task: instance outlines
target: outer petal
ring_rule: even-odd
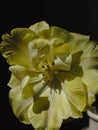
[[[85,108],[87,103],[87,89],[83,84],[80,77],[77,77],[72,80],[70,81],[65,81],[64,86],[63,84],[63,89],[66,94],[68,99],[73,105],[74,106],[75,106],[77,110],[82,111],[80,112],[84,111]]]
[[[98,70],[92,69],[90,70],[86,70],[82,79],[83,82],[85,82],[83,83],[87,85],[88,99],[88,105],[91,105],[95,100],[95,94],[98,94]]]
[[[71,45],[72,49],[71,47],[71,53],[70,51],[71,54],[76,53],[80,51],[84,51],[87,46],[87,44],[89,40],[89,36],[87,36],[75,33],[71,33],[71,34],[73,37],[72,42],[71,40]]]
[[[32,30],[37,34],[38,34],[43,31],[46,30],[50,29],[49,28],[49,25],[44,21],[40,21],[42,22],[39,22],[35,24],[30,26],[31,31]]]
[[[9,94],[9,98],[13,111],[17,118],[24,123],[28,124],[29,122],[27,115],[27,110],[32,100],[32,99],[31,95],[32,97],[33,90],[31,86],[30,86],[28,82],[29,82],[29,77],[27,76],[24,77],[23,80],[19,81],[21,80],[18,79],[12,74],[11,78],[8,84],[12,89],[10,90]],[[27,90],[26,95],[27,96],[23,95],[23,91],[24,91],[26,90]],[[27,100],[26,101],[27,97],[31,97],[31,98],[30,100],[30,98]],[[22,89],[25,87],[25,89],[25,90]],[[28,88],[26,88],[27,87],[28,85]]]
[[[14,66],[10,66],[9,69],[14,75],[17,79],[21,81],[27,74],[28,76],[28,73],[26,69],[27,68],[22,67],[24,66],[15,65]]]
[[[92,42],[88,42],[88,44],[87,44],[81,57],[81,63],[80,63],[84,71],[87,69],[91,69],[96,68],[94,69],[98,68],[98,45],[95,44],[95,42],[90,41]]]
[[[27,115],[27,111],[29,106],[30,106],[32,99],[24,100],[22,97],[22,89],[20,87],[16,87],[12,89],[11,88],[9,95],[9,99],[14,113],[18,119],[22,122],[26,124],[30,124],[30,122]]]
[[[2,43],[1,44],[1,51],[4,57],[7,58],[8,63],[11,65],[15,64],[20,65],[26,67],[30,69],[32,66],[32,65],[28,51],[28,47],[27,49],[28,45],[29,41],[30,41],[36,36],[32,30],[25,28],[15,28],[17,29],[13,29],[11,32],[11,36],[7,34],[3,35],[2,39],[3,39]]]
[[[12,73],[9,81],[8,84],[8,86],[12,88],[17,87],[19,86],[21,82],[20,81],[20,80],[16,78]]]
[[[82,116],[80,112],[74,107],[70,101],[68,101],[68,100],[65,93],[61,90],[60,92],[59,89],[60,86],[53,86],[57,88],[56,90],[53,89],[48,87],[40,96],[41,97],[36,98],[33,103],[33,105],[29,108],[28,113],[28,117],[31,123],[34,127],[36,129],[45,130],[43,129],[47,130],[51,130],[55,129],[58,130],[60,127],[62,123],[63,119],[68,119],[69,117],[78,118]]]
[[[73,37],[68,31],[59,27],[55,26],[51,26],[49,30],[50,34],[49,32],[50,36],[51,39],[55,38],[59,38],[64,40],[64,42],[69,42]]]

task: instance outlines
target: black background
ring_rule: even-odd
[[[1,40],[1,35],[5,33],[9,33],[12,28],[19,27],[29,27],[30,25],[40,21],[44,20],[50,24],[48,25],[56,25],[64,28],[68,30],[68,31],[75,32],[87,35],[90,35],[92,40],[94,40],[98,41],[98,1],[96,0],[16,0],[18,1],[12,0],[14,1],[6,0],[0,0],[0,42]],[[10,76],[10,72],[8,70],[8,65],[3,57],[0,56],[0,97],[1,95],[0,102],[0,130],[6,130],[13,129],[22,130],[20,129],[28,130],[32,130],[32,126],[30,125],[25,125],[19,122],[13,114],[8,101],[8,95],[9,89],[6,85],[8,81]],[[88,119],[87,115],[84,115],[83,119],[78,119],[62,125],[61,130],[70,130],[74,129],[75,130],[79,130],[84,127],[88,125]]]

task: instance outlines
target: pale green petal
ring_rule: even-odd
[[[98,68],[98,57],[91,57],[93,56],[86,57],[85,55],[85,57],[81,59],[81,63],[80,63],[84,71],[88,69],[91,69],[96,68],[94,69]]]
[[[62,123],[63,119],[68,119],[69,117],[78,118],[82,116],[82,114],[78,111],[76,109],[68,100],[66,96],[62,90],[59,94],[59,91],[51,90],[49,87],[37,100],[36,98],[33,104],[29,109],[28,112],[28,116],[30,120],[31,123],[35,129],[46,130],[51,130],[55,129],[58,130],[60,127]]]
[[[87,101],[87,92],[85,91],[87,91],[85,86],[83,84],[80,77],[77,77],[72,80],[70,81],[65,81],[63,87],[65,94],[66,92],[67,97],[71,103],[75,106],[77,110],[82,111],[85,109]],[[81,102],[81,106],[80,104]]]
[[[32,61],[32,67],[33,65],[32,70],[36,69],[34,70],[37,71],[42,71],[43,70],[43,66],[46,66],[44,65],[48,63],[46,63],[47,59],[47,54],[48,54],[50,50],[50,46],[48,45],[48,41],[47,40],[43,40],[39,38],[40,39],[36,39],[29,43],[28,45],[28,49],[31,61]]]
[[[5,36],[4,34],[2,38],[3,40],[1,44],[1,50],[2,54],[6,59],[7,57],[7,60],[10,65],[14,65],[15,64],[20,65],[26,67],[30,69],[32,66],[32,65],[28,51],[28,42],[32,40],[35,36],[34,32],[33,31],[26,28],[15,28],[17,29],[13,29],[11,32],[11,35],[5,34]]]
[[[50,38],[52,39],[53,38],[61,38],[61,39],[65,41],[63,42],[68,42],[73,39],[73,36],[66,30],[62,28],[55,26],[51,26],[49,30],[50,34]]]
[[[56,47],[60,45],[63,45],[64,44],[64,40],[60,38],[54,38],[50,40],[49,43],[50,46],[56,46]]]
[[[54,61],[54,68],[57,70],[69,71],[71,69],[72,57],[70,54],[64,61],[64,59],[60,59],[58,56]]]
[[[23,87],[24,87],[22,93],[22,95],[23,99],[27,99],[31,97],[35,94],[35,90],[34,92],[32,84],[27,82]]]
[[[67,58],[69,54],[70,56],[71,44],[69,43],[64,44],[62,39],[58,38],[55,38],[49,41],[50,48],[50,51],[48,55],[47,56],[48,63],[51,65],[53,62],[53,61],[56,57],[60,57],[62,59],[66,59],[66,56]]]
[[[24,99],[26,99],[32,96],[35,97],[40,96],[38,95],[42,92],[46,85],[44,80],[43,79],[40,75],[37,76],[30,79],[31,80],[28,79],[27,83],[25,78],[24,81],[23,79],[23,84],[21,84],[21,86],[23,89],[23,93],[22,94]],[[26,78],[28,77],[24,77]]]
[[[65,43],[61,44],[60,44],[56,46],[54,46],[54,50],[53,51],[55,55],[60,55],[64,54],[65,57],[69,55],[70,54],[72,53],[70,53],[72,48],[72,44],[70,43],[63,44]]]
[[[81,66],[80,65],[81,60],[80,62],[81,59],[82,51],[80,51],[78,52],[73,54],[72,57],[72,61],[70,73],[71,74],[75,76],[78,76],[82,77],[83,75],[83,71]]]
[[[89,40],[89,36],[79,34],[75,33],[71,33],[72,36],[74,37],[71,42],[72,46],[71,50],[72,48],[71,53],[71,54],[76,53],[80,51],[84,51],[87,46],[87,44]]]
[[[10,66],[9,69],[14,75],[18,80],[22,80],[26,75],[28,75],[26,68],[22,67],[24,66],[14,65],[16,66]]]
[[[30,122],[27,115],[27,111],[29,107],[32,102],[31,103],[32,99],[24,100],[22,97],[22,89],[20,87],[16,87],[16,88],[10,90],[9,97],[10,102],[14,113],[18,119],[22,122],[26,124],[30,124]]]
[[[22,98],[22,94],[21,96],[22,92],[22,89],[18,86],[18,87],[13,88],[15,89],[11,89],[9,94],[10,102],[12,106],[14,112],[16,112],[16,111],[18,107],[21,102]],[[17,97],[19,98],[16,98]]]
[[[67,79],[69,81],[73,80],[75,77],[82,77],[83,76],[83,72],[82,67],[78,64],[80,64],[80,59],[82,52],[76,52],[78,53],[74,53],[70,58],[70,55],[68,60],[67,58],[67,62],[71,61],[71,65],[70,70],[68,71],[58,71],[58,77],[61,82],[63,82]],[[71,57],[71,60],[70,59]]]
[[[91,41],[87,42],[87,43],[84,49],[84,54],[83,52],[82,58],[89,57],[98,57],[98,46],[94,41]]]
[[[20,85],[20,80],[16,78],[12,73],[9,81],[7,85],[12,88],[17,87]]]
[[[44,21],[40,21],[42,22],[39,22],[30,26],[29,28],[35,32],[37,34],[38,34],[42,31],[47,30],[49,29],[49,25]]]
[[[33,104],[29,107],[28,112],[28,117],[30,121],[30,122],[35,129],[38,130],[36,129],[45,130],[46,123],[47,115],[47,111],[44,111],[39,114],[35,114],[32,109],[33,109]]]
[[[60,93],[55,92],[55,89],[52,93],[52,95],[50,99],[50,107],[48,111],[48,117],[47,122],[48,120],[47,125],[47,126],[49,130],[56,129],[58,130],[61,126],[63,119],[68,119],[69,117],[78,118],[82,116],[80,112],[75,109],[73,105],[69,102],[66,96],[62,90]],[[52,115],[52,119],[51,117]]]
[[[92,69],[90,70],[86,70],[82,79],[84,84],[85,84],[89,87],[87,87],[88,97],[88,104],[91,105],[95,100],[95,94],[98,94],[98,70]]]
[[[97,68],[98,66],[98,45],[95,45],[97,44],[93,41],[89,41],[89,36],[87,36],[75,33],[70,33],[73,35],[74,39],[72,45],[71,55],[72,54],[80,51],[81,53],[80,61],[80,65],[81,65],[83,70],[85,71],[87,69],[93,68]]]
[[[78,46],[78,42],[84,42],[82,41],[87,42],[88,42],[90,37],[90,36],[85,35],[77,33],[75,33],[71,32],[71,34],[74,38],[77,43],[76,43]]]
[[[84,51],[81,57],[81,63],[80,63],[83,68],[84,72],[87,68],[88,69],[96,68],[94,69],[98,68],[98,45],[95,44],[95,42],[91,42],[93,41],[89,42],[88,43],[84,49]]]
[[[35,98],[34,102],[32,102],[32,106],[30,106],[30,108],[28,110],[28,117],[31,123],[35,129],[37,129],[44,130],[47,124],[47,114],[48,116],[47,110],[49,109],[50,103],[48,97],[50,91],[46,90],[42,96],[38,97]]]
[[[30,76],[25,76],[21,82],[20,87],[23,89],[22,94],[23,99],[27,99],[33,96],[34,94],[34,92],[32,84],[30,82]]]

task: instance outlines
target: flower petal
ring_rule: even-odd
[[[12,73],[9,81],[7,85],[11,88],[18,87],[20,84],[20,80],[16,78]]]
[[[87,86],[88,96],[88,105],[91,105],[95,100],[95,95],[98,94],[98,70],[92,69],[88,70],[86,70],[82,79],[83,83],[87,85],[88,87]]]
[[[53,90],[50,89],[52,88],[47,88],[45,92],[41,94],[39,98],[35,99],[35,102],[33,102],[32,107],[31,105],[28,111],[28,118],[29,118],[31,123],[35,129],[44,129],[46,130],[59,129],[62,123],[63,119],[68,119],[69,117],[78,118],[82,116],[82,114],[78,111],[76,109],[67,99],[67,98],[64,92],[62,90],[59,94],[57,91]],[[44,103],[46,104],[43,104]]]
[[[26,68],[22,66],[16,65],[12,66],[10,66],[9,69],[17,79],[21,81],[26,75],[28,75]]]
[[[63,89],[65,93],[66,94],[68,99],[73,105],[74,106],[75,106],[77,110],[82,111],[85,109],[87,101],[87,95],[86,90],[87,92],[86,88],[83,84],[80,77],[77,77],[72,80],[71,81],[65,80],[63,87]],[[81,102],[81,106],[80,104]]]
[[[30,58],[29,56],[27,46],[28,48],[28,42],[30,41],[36,36],[32,30],[25,28],[15,28],[17,29],[13,29],[11,32],[11,35],[5,34],[4,34],[2,38],[3,40],[1,44],[1,51],[4,57],[8,59],[7,60],[10,65],[14,65],[15,64],[20,65],[26,67],[30,69],[32,66],[32,62],[31,64]]]
[[[70,71],[71,67],[72,60],[72,56],[70,54],[65,60],[61,59],[58,57],[54,60],[54,66],[55,70],[69,71]]]
[[[65,41],[63,42],[70,42],[68,41],[72,40],[73,36],[66,30],[56,26],[51,26],[49,30],[50,34],[50,38],[59,38],[63,40]]]
[[[32,99],[33,98],[26,100],[25,101],[22,97],[22,89],[20,87],[16,87],[12,89],[11,88],[9,95],[9,99],[14,113],[18,119],[22,122],[26,124],[30,124],[30,122],[28,118],[27,111],[31,103]]]
[[[37,34],[44,30],[48,30],[49,29],[49,25],[44,21],[40,21],[42,22],[39,22],[35,24],[30,26],[29,28],[35,32]]]

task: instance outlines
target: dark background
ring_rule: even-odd
[[[32,24],[33,24],[42,20],[44,20],[50,24],[48,25],[56,25],[64,28],[68,30],[68,31],[75,32],[87,35],[90,35],[92,40],[98,41],[98,0],[16,0],[18,1],[12,0],[14,1],[6,0],[0,0],[0,42],[2,34],[11,32],[10,31],[10,30],[16,27],[28,27]],[[28,130],[32,130],[32,126],[30,125],[25,125],[19,122],[13,114],[8,101],[8,95],[9,89],[6,85],[8,81],[10,76],[10,72],[8,70],[8,64],[7,64],[5,59],[0,55],[0,94],[1,98],[0,99],[1,103],[0,108],[0,130],[6,130],[13,129],[22,130],[20,129]],[[74,129],[75,130],[79,130],[84,127],[88,125],[88,118],[86,114],[85,113],[83,119],[74,120],[68,123],[62,125],[61,130],[70,130]]]

